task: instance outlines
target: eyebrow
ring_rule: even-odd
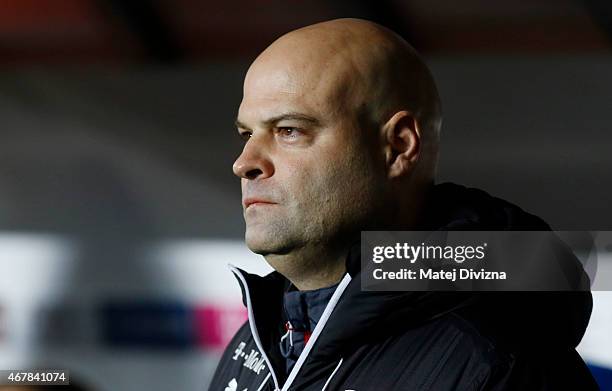
[[[273,125],[283,120],[295,120],[309,123],[311,125],[316,126],[320,125],[320,121],[313,117],[308,115],[296,112],[291,112],[269,118],[261,122],[267,126]],[[237,119],[236,118],[235,124],[237,128],[245,129],[249,130],[250,128],[246,125]]]

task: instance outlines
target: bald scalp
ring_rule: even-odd
[[[305,94],[319,94],[321,103],[326,105],[333,111],[344,114],[349,112],[362,120],[361,130],[380,129],[396,112],[407,110],[416,121],[421,138],[420,170],[428,177],[433,177],[437,160],[441,112],[439,96],[432,75],[416,51],[404,40],[391,30],[369,21],[357,19],[338,19],[307,26],[287,33],[271,44],[253,63],[245,80],[245,95],[257,89],[247,88],[251,83],[262,82],[261,75],[271,68],[280,64],[294,74],[300,75],[295,90]]]

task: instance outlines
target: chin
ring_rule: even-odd
[[[245,236],[245,242],[248,248],[253,252],[262,255],[268,254],[274,250],[274,238],[270,235],[266,235],[261,232],[250,233],[247,229]]]
[[[277,234],[273,234],[261,232],[251,232],[247,229],[245,236],[245,242],[248,248],[253,252],[264,256],[268,254],[285,254],[290,252],[291,247],[286,240]]]

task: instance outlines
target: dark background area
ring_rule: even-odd
[[[80,221],[83,215],[160,235],[241,237],[241,220],[237,206],[237,182],[229,169],[240,148],[232,124],[240,100],[242,75],[256,54],[282,33],[310,23],[337,17],[356,16],[380,22],[398,31],[426,57],[440,87],[445,113],[439,179],[480,186],[548,219],[558,229],[601,229],[610,227],[611,137],[612,77],[610,2],[604,1],[551,0],[529,1],[335,1],[143,1],[15,0],[0,4],[0,108],[3,118],[0,175],[0,210],[5,210],[0,227],[10,230],[56,230],[74,232],[91,229]],[[126,173],[122,163],[136,170],[136,160],[145,158],[190,183],[195,189],[167,188],[159,175],[151,175],[151,189],[139,184],[119,185]],[[207,191],[235,201],[221,210],[201,202]],[[85,152],[88,147],[99,149],[97,158]],[[102,151],[103,144],[115,151]]]

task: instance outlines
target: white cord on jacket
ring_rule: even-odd
[[[343,361],[343,358],[341,358],[338,364],[330,376],[327,380],[323,387],[321,391],[325,391],[327,388],[332,379],[340,367]]]
[[[268,375],[264,378],[263,382],[262,382],[257,390],[257,391],[261,391],[271,376],[271,372],[269,371]]]

